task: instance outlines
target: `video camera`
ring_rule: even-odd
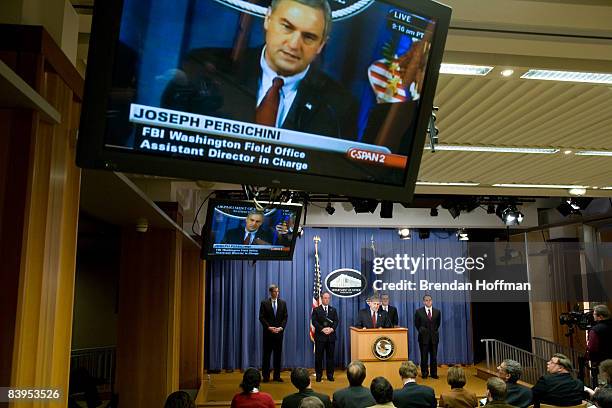
[[[562,313],[560,314],[559,319],[560,324],[568,326],[570,334],[571,335],[576,327],[582,330],[590,330],[595,323],[593,315],[590,309],[584,310],[578,310]]]

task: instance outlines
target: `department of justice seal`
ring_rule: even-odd
[[[372,347],[372,351],[376,358],[380,360],[387,360],[392,357],[394,353],[396,348],[394,342],[389,337],[384,336],[377,338],[374,342]]]

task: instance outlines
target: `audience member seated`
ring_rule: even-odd
[[[235,395],[232,400],[231,405],[232,408],[275,408],[275,404],[270,394],[258,391],[261,381],[261,376],[258,370],[249,367],[244,373],[242,382],[240,386],[244,392]]]
[[[521,408],[525,408],[532,404],[532,392],[530,388],[517,383],[522,374],[522,367],[516,360],[506,359],[497,368],[497,374],[506,384],[506,397],[505,401],[507,404]]]
[[[612,388],[612,359],[608,359],[601,362],[599,366],[598,387],[594,390],[585,386],[585,389],[591,399],[594,394],[598,389],[605,388]]]
[[[568,357],[562,354],[554,354],[552,358],[547,363],[547,370],[549,374],[542,376],[532,388],[534,408],[538,408],[541,403],[560,406],[566,406],[579,405],[586,396],[585,389],[583,382],[573,378],[570,372],[574,369]]]
[[[361,361],[355,360],[348,365],[347,370],[347,376],[349,383],[349,387],[338,390],[333,395],[333,399],[332,406],[335,408],[365,408],[373,405],[376,403],[369,389],[362,386],[362,384],[366,377],[366,367]]]
[[[398,371],[404,385],[403,388],[394,391],[393,396],[393,403],[398,408],[435,408],[437,404],[434,390],[430,387],[417,384],[416,379],[418,372],[418,368],[413,361],[402,362]]]
[[[486,406],[492,408],[516,408],[515,406],[511,405],[506,402],[507,385],[501,378],[495,377],[490,377],[487,382],[487,402]]]
[[[300,403],[299,408],[324,408],[324,404],[323,403],[319,398],[313,396],[311,397],[306,397],[302,399]]]
[[[442,393],[440,397],[439,406],[449,408],[476,408],[478,405],[478,401],[476,395],[472,392],[464,389],[466,382],[466,377],[464,371],[461,366],[457,365],[449,368],[447,375],[447,382],[451,388],[450,392]]]
[[[294,368],[291,373],[291,383],[297,388],[298,392],[285,397],[282,402],[281,408],[299,408],[302,400],[307,397],[315,397],[322,401],[326,408],[331,408],[331,401],[327,395],[314,392],[311,387],[310,374],[306,368]]]
[[[188,393],[183,391],[177,391],[170,394],[165,401],[164,408],[195,408],[196,406],[194,401]]]
[[[373,408],[384,408],[395,407],[392,401],[393,399],[393,389],[389,381],[384,378],[379,376],[373,379],[371,383],[370,390],[373,397],[377,404],[371,406]]]
[[[608,387],[604,387],[606,388],[601,388],[596,391],[594,396],[593,401],[598,408],[612,408],[612,388]]]

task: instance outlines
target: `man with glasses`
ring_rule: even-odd
[[[506,382],[506,395],[505,400],[507,404],[515,406],[519,408],[526,408],[532,403],[532,392],[530,388],[517,383],[522,374],[522,367],[516,360],[506,359],[497,368],[497,376]]]
[[[563,354],[557,353],[547,362],[547,370],[549,374],[542,376],[532,388],[534,408],[538,408],[541,403],[560,406],[571,406],[581,404],[584,398],[586,398],[583,382],[573,378],[571,372],[573,368],[572,364],[568,357]]]

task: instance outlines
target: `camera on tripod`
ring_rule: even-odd
[[[560,314],[559,319],[560,324],[568,326],[569,332],[566,336],[571,336],[573,333],[576,327],[582,330],[590,330],[595,322],[592,311],[593,310],[587,309],[585,310],[578,310],[562,313]]]

